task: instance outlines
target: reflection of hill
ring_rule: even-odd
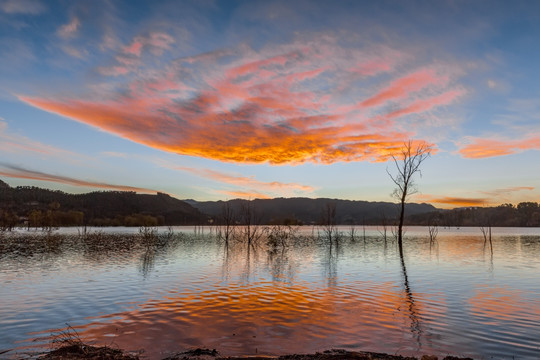
[[[261,223],[281,223],[298,221],[305,224],[319,223],[322,209],[330,202],[336,204],[336,224],[371,224],[380,223],[382,217],[391,218],[396,217],[398,209],[395,204],[386,202],[376,202],[344,200],[321,198],[316,199],[304,198],[278,198],[274,199],[259,199],[253,200],[253,207],[260,217]],[[192,200],[186,200],[202,212],[212,216],[220,216],[225,202],[219,201],[200,202]],[[430,204],[407,204],[407,214],[421,214],[438,210]],[[239,213],[241,206],[246,200],[235,199],[228,201],[234,210]]]

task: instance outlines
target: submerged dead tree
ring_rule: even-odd
[[[221,223],[218,234],[218,237],[224,241],[226,247],[229,245],[229,240],[233,239],[235,229],[236,221],[236,216],[230,202],[226,201],[223,205],[221,211],[220,221]]]
[[[392,195],[399,201],[400,207],[399,220],[397,232],[397,237],[400,255],[403,254],[402,242],[403,232],[403,227],[405,212],[405,205],[408,197],[418,191],[413,178],[417,172],[421,175],[420,166],[425,159],[432,153],[432,147],[428,144],[424,142],[415,142],[409,139],[402,148],[399,154],[392,156],[397,171],[397,175],[393,175],[387,170],[388,174],[396,186]]]
[[[327,202],[321,212],[321,217],[320,221],[325,237],[329,242],[331,246],[334,240],[339,242],[339,236],[336,225],[336,202]]]
[[[243,202],[240,209],[240,216],[242,224],[243,236],[247,240],[248,246],[253,246],[255,242],[261,238],[263,234],[263,229],[259,226],[260,222],[260,216],[254,208],[252,200],[248,200]]]

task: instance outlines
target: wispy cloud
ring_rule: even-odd
[[[479,192],[488,195],[492,197],[507,199],[510,195],[516,192],[525,191],[531,191],[535,190],[535,188],[530,186],[517,186],[513,187],[495,189],[490,191],[481,191]]]
[[[256,179],[252,176],[247,176],[233,175],[209,169],[203,169],[177,166],[175,169],[192,173],[196,175],[216,181],[235,185],[255,188],[261,190],[271,191],[304,192],[313,192],[315,189],[311,186],[294,183],[285,183],[276,181],[268,182],[264,182]]]
[[[97,71],[104,76],[111,76],[115,77],[129,74],[135,71],[144,64],[141,58],[145,52],[157,57],[161,56],[165,51],[170,50],[176,41],[174,37],[166,33],[155,31],[140,35],[135,37],[128,45],[122,46],[114,58],[111,65],[97,67]]]
[[[271,197],[265,194],[260,193],[256,192],[242,191],[234,191],[220,190],[216,192],[235,198],[250,199],[270,199]]]
[[[268,46],[255,50],[245,45],[176,60],[158,68],[143,66],[142,53],[159,56],[174,45],[175,39],[164,33],[155,32],[135,37],[117,56],[113,65],[100,68],[102,74],[121,78],[121,86],[106,94],[89,94],[92,101],[75,98],[21,96],[21,100],[44,110],[65,116],[142,144],[173,153],[241,163],[299,164],[307,162],[328,164],[340,161],[384,161],[401,146],[404,140],[416,135],[415,130],[407,123],[427,111],[436,111],[439,107],[451,104],[466,93],[456,82],[456,73],[440,65],[406,63],[412,56],[400,50],[377,46],[354,49],[342,47],[333,37],[324,37],[311,41],[300,41],[277,46]]]
[[[462,146],[459,150],[459,152],[463,157],[476,159],[481,158],[485,158],[508,155],[530,150],[540,150],[540,136],[534,136],[516,140],[512,140],[496,138],[471,138],[469,143]]]
[[[143,193],[155,193],[158,191],[145,188],[122,185],[117,185],[99,182],[87,181],[59,175],[55,175],[37,171],[31,170],[5,163],[0,163],[0,175],[13,178],[26,179],[52,182],[70,185],[95,188],[111,190],[126,191],[133,191]]]
[[[366,107],[370,107],[383,104],[391,100],[407,98],[412,93],[417,92],[431,85],[445,85],[448,81],[448,77],[446,76],[441,77],[436,75],[432,69],[423,69],[416,72],[395,80],[388,86],[369,98],[361,102],[361,106]]]
[[[84,59],[88,54],[87,50],[82,49],[69,45],[61,45],[61,49],[67,54],[73,57],[80,59]]]
[[[315,188],[311,186],[297,183],[287,183],[276,181],[267,182],[258,180],[253,176],[246,176],[235,174],[227,173],[210,169],[179,166],[159,159],[156,164],[165,168],[187,172],[196,176],[214,181],[218,183],[232,185],[243,188],[241,191],[233,190],[232,192],[255,194],[259,197],[293,196],[304,195],[314,192]],[[217,191],[221,193],[228,193],[228,191]]]
[[[128,156],[128,154],[126,153],[111,151],[103,151],[105,152],[101,152],[101,155],[108,157],[125,158],[129,157]]]
[[[435,204],[440,204],[444,207],[451,206],[458,206],[462,207],[473,206],[489,206],[501,204],[505,202],[512,202],[516,200],[516,193],[535,190],[535,187],[527,186],[511,186],[513,187],[499,188],[491,190],[482,190],[473,192],[474,195],[478,194],[481,196],[442,196],[426,194],[417,194],[414,198],[418,201],[423,201]]]
[[[0,9],[4,12],[8,14],[26,14],[35,15],[45,12],[46,8],[41,1],[37,0],[4,0],[0,2]]]
[[[79,18],[77,17],[73,17],[70,21],[70,22],[64,25],[63,25],[58,29],[57,34],[62,38],[67,39],[75,37],[81,24]]]
[[[75,161],[83,159],[87,160],[87,157],[77,153],[33,140],[25,136],[8,131],[8,124],[0,118],[0,151],[5,154],[14,153],[20,154],[23,153],[27,153],[59,158],[68,161]]]

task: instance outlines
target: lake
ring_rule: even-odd
[[[493,228],[493,245],[485,244],[479,228],[440,229],[435,242],[430,242],[427,227],[408,227],[405,237],[403,263],[389,231],[385,242],[378,227],[357,227],[352,235],[350,227],[340,227],[341,240],[329,244],[320,228],[306,226],[297,229],[296,236],[269,244],[262,238],[249,245],[244,241],[229,241],[228,247],[216,238],[215,229],[194,227],[157,228],[157,235],[141,236],[138,229],[122,228],[90,229],[90,236],[79,236],[76,228],[61,229],[48,235],[20,230],[13,234],[0,234],[0,351],[13,349],[0,357],[13,358],[49,349],[51,341],[63,331],[75,334],[90,344],[115,346],[150,359],[161,359],[176,352],[197,347],[215,348],[223,355],[273,355],[314,352],[334,348],[419,356],[423,354],[467,356],[479,359],[540,359],[540,228]]]

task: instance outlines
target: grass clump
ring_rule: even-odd
[[[67,330],[63,331],[56,335],[52,342],[53,349],[47,353],[39,357],[39,359],[46,360],[62,360],[75,359],[98,360],[139,360],[138,356],[127,354],[119,349],[112,348],[108,346],[94,346],[86,344],[81,340],[75,329],[68,325]]]

